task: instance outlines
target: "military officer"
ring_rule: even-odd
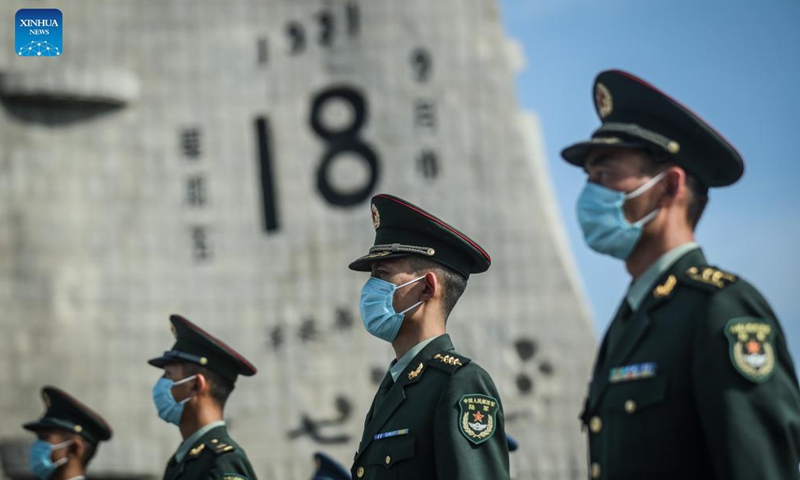
[[[708,188],[732,185],[744,172],[740,154],[713,128],[681,104],[630,73],[613,70],[600,73],[594,84],[594,105],[602,123],[589,140],[565,148],[561,156],[584,170],[589,179],[577,202],[578,217],[589,248],[624,261],[632,281],[607,332],[598,353],[582,419],[589,436],[591,479],[800,479],[800,391],[781,325],[766,301],[754,287],[734,273],[709,265],[693,234],[708,200]]]
[[[52,386],[44,386],[41,391],[41,397],[47,409],[41,419],[23,424],[23,428],[35,432],[38,438],[30,448],[29,467],[36,477],[43,480],[83,480],[89,463],[97,452],[99,442],[109,440],[112,436],[112,430],[103,418],[64,391]]]
[[[234,387],[238,375],[251,376],[256,373],[256,368],[233,349],[181,316],[172,314],[170,320],[176,341],[171,350],[165,352],[162,356],[148,360],[151,365],[164,369],[164,374],[153,388],[153,399],[160,418],[179,427],[183,441],[167,464],[163,480],[190,479],[252,480],[256,477],[244,450],[229,436],[223,416],[225,403]]]
[[[372,273],[361,292],[360,311],[366,330],[375,337],[392,344],[396,356],[377,392],[366,418],[362,438],[351,469],[354,479],[485,479],[509,479],[509,463],[501,399],[489,374],[469,358],[457,353],[445,328],[449,315],[466,286],[469,274],[485,272],[490,267],[490,257],[477,243],[450,225],[409,202],[391,195],[380,194],[372,198],[371,209],[376,241],[367,254],[351,263],[350,269]]]

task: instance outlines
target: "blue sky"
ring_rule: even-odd
[[[745,161],[745,175],[731,187],[711,190],[709,205],[696,233],[710,263],[748,279],[765,295],[781,321],[796,362],[800,359],[800,303],[794,301],[800,272],[800,196],[797,185],[800,180],[800,157],[797,146],[800,135],[800,3],[795,0],[770,0],[763,2],[728,0],[654,2],[637,0],[500,0],[506,31],[523,45],[527,64],[517,80],[517,91],[522,108],[534,110],[541,118],[549,167],[563,219],[591,307],[598,336],[603,333],[629,281],[623,263],[594,253],[584,245],[573,207],[585,179],[579,170],[563,162],[558,154],[564,146],[586,137],[599,125],[591,100],[591,85],[598,71],[617,67],[642,77],[686,104],[715,127],[738,148]]]

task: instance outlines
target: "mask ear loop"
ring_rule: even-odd
[[[663,171],[657,175],[647,182],[633,191],[624,196],[626,200],[635,198],[643,194],[662,179],[666,175],[667,171]]]
[[[398,312],[398,314],[403,315],[409,311],[424,303],[422,300],[421,300],[416,303],[400,312]]]
[[[651,188],[662,179],[664,178],[667,172],[665,170],[660,173],[632,192],[631,192],[624,197],[626,201],[637,197],[641,195]],[[650,222],[658,214],[659,208],[656,208],[639,220],[630,224],[636,227],[640,227]]]
[[[425,275],[424,275],[417,278],[402,284],[396,287],[396,289],[399,289],[411,284],[412,284],[420,280],[425,278]]]
[[[398,314],[403,315],[413,309],[425,302],[421,300],[400,312],[398,312]],[[405,283],[395,288],[397,288],[398,289],[419,281],[425,278],[425,275],[422,276],[415,279]]]
[[[193,375],[191,376],[173,383],[172,387],[186,383],[196,378],[197,376],[198,375]],[[191,395],[184,399],[176,403],[180,404],[178,405],[183,405],[187,403],[194,395],[195,394],[191,394]]]
[[[51,455],[53,451],[62,449],[67,447],[73,443],[72,439],[56,444],[51,445]],[[68,462],[68,458],[66,456],[52,463],[56,468]]]

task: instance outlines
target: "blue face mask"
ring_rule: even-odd
[[[52,444],[43,440],[37,440],[32,444],[29,454],[29,467],[36,477],[43,480],[50,478],[57,469],[68,461],[67,457],[62,458],[55,462],[52,461],[52,452],[60,449],[65,448],[71,444],[73,440],[69,440],[58,444]]]
[[[197,377],[194,375],[176,382],[164,377],[159,378],[152,390],[153,400],[158,412],[159,417],[163,420],[174,425],[179,425],[185,405],[193,396],[189,396],[178,403],[173,397],[171,391],[173,387],[190,381]]]
[[[419,306],[424,301],[420,301],[400,312],[395,312],[393,305],[393,295],[396,290],[419,281],[426,277],[422,276],[398,286],[390,282],[371,276],[362,289],[361,293],[360,308],[362,320],[367,331],[372,335],[391,343],[396,337],[400,329],[405,313]]]
[[[623,211],[623,206],[626,201],[637,197],[644,193],[664,177],[667,172],[662,172],[632,192],[627,194],[607,188],[595,183],[587,183],[578,199],[577,206],[577,216],[588,246],[599,253],[609,255],[622,260],[627,259],[641,236],[643,226],[652,220],[658,214],[658,208],[641,219],[633,223],[628,222]]]

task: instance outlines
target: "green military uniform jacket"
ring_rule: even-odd
[[[256,476],[244,451],[228,434],[227,429],[224,425],[212,429],[201,437],[183,458],[181,462],[177,462],[174,455],[170,460],[162,480],[256,480]]]
[[[488,373],[469,359],[455,353],[449,335],[441,335],[427,345],[413,359],[387,391],[382,391],[386,384],[382,384],[367,415],[363,434],[351,471],[354,479],[463,480],[509,480],[509,462],[502,407],[495,385]]]
[[[614,349],[609,351],[607,334],[598,355],[582,419],[589,436],[590,477],[604,479],[800,479],[800,390],[781,326],[766,301],[749,283],[708,265],[699,247],[683,255],[661,277],[633,316]]]

